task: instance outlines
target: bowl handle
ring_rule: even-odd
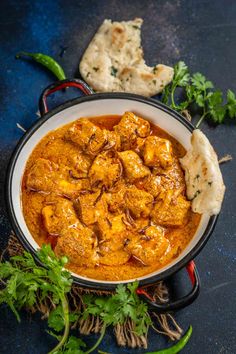
[[[162,304],[155,302],[155,299],[151,296],[142,288],[138,288],[136,292],[146,303],[147,301],[149,308],[157,312],[164,313],[179,310],[189,305],[198,297],[200,290],[200,280],[198,272],[195,264],[192,260],[186,267],[189,277],[193,286],[193,287],[189,294],[186,295],[179,299]]]
[[[93,94],[93,90],[83,81],[79,79],[65,79],[67,80],[58,81],[50,85],[44,89],[39,99],[39,109],[41,116],[45,115],[48,111],[47,102],[47,97],[51,94],[57,91],[64,89],[68,87],[75,87],[79,89],[83,94],[88,95]]]

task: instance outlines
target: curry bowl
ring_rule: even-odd
[[[168,107],[156,100],[132,94],[122,93],[114,93],[94,94],[90,88],[81,80],[74,79],[72,80],[66,80],[55,83],[44,90],[40,98],[39,107],[40,107],[41,117],[24,135],[19,142],[11,158],[8,168],[6,187],[6,200],[8,212],[13,229],[15,233],[25,248],[35,256],[38,245],[32,236],[26,224],[22,210],[21,195],[21,191],[22,179],[27,161],[31,153],[35,147],[44,136],[51,131],[76,120],[81,117],[88,117],[110,115],[120,115],[126,111],[134,112],[158,126],[172,136],[183,145],[186,150],[190,148],[190,138],[195,127],[182,116]],[[199,277],[195,266],[192,260],[197,255],[204,245],[213,231],[217,218],[216,216],[209,216],[203,214],[195,234],[191,241],[179,256],[162,268],[150,274],[138,278],[139,284],[138,293],[146,299],[153,307],[162,312],[174,310],[185,306],[191,303],[197,296],[199,292]],[[192,283],[193,287],[190,293],[182,298],[166,304],[156,304],[146,293],[143,288],[152,285],[157,282],[166,279],[181,269],[186,266]],[[52,93],[69,86],[74,86],[86,95],[69,101],[48,112],[46,98]],[[120,283],[128,283],[137,279],[132,279],[121,281],[107,281],[88,278],[72,273],[74,282],[83,287],[98,290],[112,291]]]

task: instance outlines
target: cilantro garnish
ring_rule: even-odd
[[[111,75],[115,77],[116,77],[118,70],[119,69],[117,69],[113,66],[111,66]]]
[[[71,275],[64,267],[68,261],[67,257],[57,258],[49,245],[43,245],[41,249],[37,253],[38,258],[43,265],[38,265],[31,254],[27,252],[20,256],[11,257],[10,261],[0,262],[0,280],[1,284],[0,297],[0,304],[6,303],[15,314],[19,322],[20,316],[19,311],[24,307],[31,308],[47,299],[53,304],[53,309],[50,313],[48,318],[49,334],[53,336],[59,342],[49,354],[73,354],[90,353],[94,351],[103,339],[107,327],[111,325],[122,324],[129,318],[133,320],[135,332],[140,335],[146,334],[152,322],[148,313],[147,305],[140,299],[136,293],[138,282],[126,285],[118,285],[115,295],[108,296],[84,295],[83,302],[87,305],[84,313],[75,313],[70,310],[69,302],[67,296],[71,289],[72,283],[72,279]],[[87,349],[85,343],[80,339],[69,335],[71,324],[81,318],[86,318],[91,314],[99,317],[103,322],[103,326],[100,337],[92,348]]]
[[[194,73],[191,77],[188,67],[182,60],[174,66],[174,76],[172,82],[163,90],[162,97],[162,101],[174,109],[180,112],[187,109],[191,109],[195,104],[201,113],[200,118],[195,127],[199,127],[203,120],[206,118],[217,124],[220,124],[224,122],[226,117],[236,118],[236,98],[234,93],[230,90],[227,91],[227,100],[224,104],[223,94],[220,90],[216,90],[212,82],[206,79],[206,77],[200,73]],[[180,103],[176,103],[176,93],[177,88],[181,88],[185,97]]]
[[[126,285],[127,287],[123,285],[118,285],[115,294],[111,296],[107,297],[98,297],[94,295],[88,295],[84,296],[84,302],[86,306],[83,316],[86,319],[88,315],[92,315],[99,316],[103,321],[106,326],[119,324],[123,324],[128,317],[132,319],[134,323],[135,327],[135,331],[138,335],[142,335],[147,333],[149,325],[151,325],[152,322],[148,314],[148,309],[146,304],[140,299],[136,293],[136,290],[138,286],[138,282],[134,282],[136,283]]]

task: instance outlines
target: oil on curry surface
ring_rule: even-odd
[[[200,215],[193,213],[190,208],[190,202],[186,199],[184,175],[178,160],[186,151],[175,139],[159,128],[130,112],[126,112],[123,116],[104,116],[92,118],[84,118],[51,132],[43,138],[33,151],[27,163],[22,184],[22,201],[24,215],[28,228],[39,245],[50,242],[57,255],[67,255],[70,261],[69,269],[80,275],[94,279],[111,280],[123,280],[136,278],[150,273],[166,265],[180,254],[194,235],[200,220]]]

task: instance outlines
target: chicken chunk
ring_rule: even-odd
[[[99,219],[97,223],[98,232],[99,236],[99,240],[105,240],[110,239],[110,235],[112,234],[112,235],[120,233],[124,231],[126,231],[126,224],[124,223],[125,215],[124,213],[117,215],[107,214],[106,220],[105,218],[103,218]]]
[[[78,229],[71,229],[62,236],[63,237],[58,238],[58,241],[56,245],[55,250],[56,255],[60,256],[65,255],[68,257],[70,262],[76,265],[81,266],[87,266],[91,267],[96,265],[98,262],[98,258],[97,239],[93,231],[86,227]]]
[[[138,137],[136,141],[136,145],[134,149],[134,150],[137,154],[141,154],[142,153],[146,138],[140,138]]]
[[[129,253],[137,260],[144,265],[151,265],[161,261],[161,257],[165,254],[169,246],[169,241],[164,237],[164,233],[162,227],[153,226],[149,226],[145,231],[145,235],[136,235],[131,239],[126,248]]]
[[[104,148],[104,150],[108,150],[112,148],[118,151],[121,149],[121,139],[120,135],[115,132],[116,131],[111,131],[104,129],[103,132],[105,135],[106,133],[107,143]]]
[[[82,225],[79,220],[74,209],[71,201],[61,198],[55,197],[51,200],[50,204],[45,206],[42,210],[43,223],[49,235],[57,236],[55,251],[56,255],[64,255],[68,256],[71,262],[81,266],[90,263],[92,266],[96,264],[98,259],[97,252],[97,240],[92,230]]]
[[[43,158],[55,163],[59,165],[64,165],[69,167],[71,171],[75,178],[79,178],[86,177],[90,166],[92,161],[91,157],[83,152],[77,145],[69,141],[67,141],[62,137],[58,137],[55,132],[55,136],[52,136],[50,140],[47,143],[44,150]]]
[[[127,263],[130,258],[130,254],[125,250],[122,244],[126,238],[126,234],[118,234],[120,235],[116,235],[116,242],[112,241],[113,240],[106,241],[103,243],[100,249],[99,254],[100,254],[99,261],[100,264],[111,266],[118,266]]]
[[[145,230],[147,230],[145,229],[149,226],[150,222],[150,219],[148,218],[144,218],[140,217],[142,218],[138,218],[134,220],[134,226],[137,232],[141,232]]]
[[[48,160],[41,158],[40,158],[35,161],[28,174],[26,182],[27,188],[31,190],[38,191],[50,192],[55,186],[55,182],[53,180],[54,172],[58,167],[59,166],[54,163],[53,163]]]
[[[105,132],[87,119],[83,118],[84,119],[80,119],[70,127],[66,135],[66,138],[78,145],[84,152],[91,155],[95,155],[99,153],[104,147],[107,143],[107,137]]]
[[[103,220],[99,220],[98,224],[99,236],[99,256],[100,254],[99,263],[105,265],[121,265],[126,263],[130,259],[130,254],[124,249],[125,243],[128,237],[129,233],[124,222],[125,214],[119,214],[121,215],[113,216],[110,215],[107,221]]]
[[[77,153],[75,154],[70,154],[68,157],[68,163],[71,168],[69,172],[71,177],[75,179],[85,178],[88,176],[88,172],[92,162],[91,158],[87,155],[83,153]]]
[[[124,168],[125,174],[129,181],[133,182],[137,179],[143,178],[151,173],[148,167],[144,166],[143,162],[139,156],[135,152],[131,150],[129,150],[118,153],[119,157],[121,160]]]
[[[121,144],[122,150],[126,150],[131,149],[136,147],[137,142],[137,138],[139,137],[143,138],[148,136],[150,133],[150,126],[149,122],[135,115],[134,113],[130,112],[126,112],[122,117],[118,125],[114,126],[114,131],[118,133],[120,135],[121,139]]]
[[[79,179],[75,181],[73,183],[63,179],[58,179],[60,180],[56,181],[56,187],[55,192],[59,194],[67,197],[71,199],[74,199],[79,194],[81,190],[90,190],[90,183],[88,178],[83,178],[85,179]]]
[[[185,183],[184,174],[177,157],[175,157],[174,156],[172,165],[166,170],[163,171],[162,168],[158,167],[153,168],[153,174],[161,178],[161,189],[164,190],[179,190],[181,194],[185,189]]]
[[[139,189],[144,190],[151,194],[153,197],[157,197],[161,191],[162,190],[161,181],[161,176],[154,176],[152,173],[144,178],[135,182],[135,186]]]
[[[103,219],[106,218],[108,212],[107,208],[107,204],[105,198],[102,194],[104,192],[100,191],[96,191],[98,192],[92,193],[81,194],[77,199],[74,204],[74,206],[78,214],[81,221],[86,225],[91,225],[95,223],[101,218]]]
[[[160,138],[156,136],[150,136],[146,138],[145,143],[143,149],[143,156],[145,165],[152,167],[159,166],[164,169],[165,169],[171,166],[173,160],[172,153],[172,148],[171,143],[169,140]]]
[[[29,190],[36,191],[44,193],[49,193],[53,192],[59,195],[67,196],[69,198],[74,198],[78,194],[81,189],[86,189],[90,188],[90,184],[88,179],[83,179],[71,182],[69,181],[70,177],[69,172],[69,168],[65,166],[56,164],[48,160],[39,157],[31,168],[27,176],[26,185]]]
[[[159,225],[166,226],[176,226],[174,227],[182,226],[186,223],[189,209],[190,209],[190,202],[186,200],[186,198],[181,194],[176,197],[173,190],[168,190],[170,191],[165,191],[160,195],[158,200],[157,200],[151,213],[151,217],[154,222]]]
[[[80,224],[77,216],[73,207],[73,203],[69,200],[56,197],[54,201],[47,205],[42,209],[42,213],[43,223],[47,231],[50,235],[54,235],[61,236],[65,230],[76,227]]]
[[[140,190],[134,186],[130,186],[127,190],[125,196],[125,200],[127,208],[132,212],[130,213],[136,217],[136,218],[149,216],[153,206],[153,202],[154,200],[153,196],[145,191],[141,190]]]
[[[125,207],[125,201],[124,196],[126,191],[126,187],[124,183],[121,180],[121,182],[117,184],[116,188],[110,192],[110,191],[107,193],[105,193],[106,199],[108,206],[108,210],[112,213],[121,213],[124,211]]]
[[[121,177],[123,169],[120,161],[118,157],[114,151],[106,151],[108,152],[103,152],[98,155],[95,159],[89,171],[89,175],[90,181],[92,186],[101,186],[99,187],[105,186],[106,189],[110,189]]]

